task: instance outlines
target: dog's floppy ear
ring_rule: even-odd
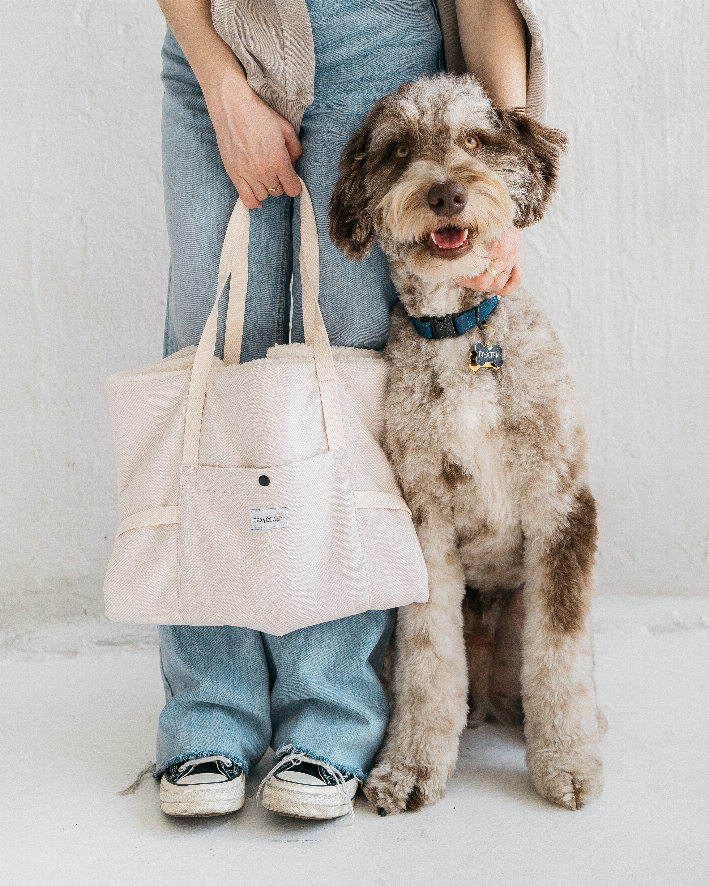
[[[545,126],[520,111],[498,111],[498,113],[504,128],[517,144],[518,149],[529,170],[528,186],[522,199],[516,201],[517,209],[514,224],[521,229],[540,220],[552,195],[556,189],[558,178],[559,161],[566,149],[568,142],[567,136],[560,130]]]
[[[374,244],[375,235],[374,226],[369,211],[366,187],[368,151],[373,118],[377,115],[375,107],[359,130],[355,132],[343,150],[340,164],[341,174],[331,196],[329,216],[330,220],[329,229],[330,238],[348,257],[358,260],[365,258],[369,255]]]

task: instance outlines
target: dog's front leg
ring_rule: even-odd
[[[526,526],[526,581],[524,593],[525,621],[523,636],[522,690],[527,744],[527,763],[534,786],[547,799],[571,809],[577,809],[601,792],[603,784],[599,742],[604,718],[598,713],[593,675],[593,659],[590,610],[593,587],[592,576],[596,534],[595,504],[589,490],[581,489],[569,512],[555,522],[553,530],[539,524]]]
[[[450,516],[435,512],[428,515],[418,532],[429,575],[429,603],[410,605],[399,609],[396,632],[396,654],[393,689],[394,707],[385,742],[364,788],[365,793],[381,814],[416,810],[441,798],[457,759],[459,737],[467,718],[467,671],[463,636],[462,601],[464,593],[464,574],[455,544],[454,527]]]

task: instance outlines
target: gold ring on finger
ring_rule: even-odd
[[[497,278],[499,276],[499,272],[495,271],[491,264],[487,269],[487,271],[493,278],[493,280]]]

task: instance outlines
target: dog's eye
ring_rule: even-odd
[[[479,142],[477,138],[471,135],[470,135],[465,138],[465,143],[466,147],[473,149],[479,147]]]
[[[409,146],[403,144],[399,144],[395,150],[395,156],[398,158],[403,158],[407,157],[410,152]]]

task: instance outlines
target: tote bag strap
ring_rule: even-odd
[[[216,298],[200,340],[192,369],[188,396],[182,465],[198,465],[202,420],[208,377],[213,362],[217,331],[218,305],[226,284],[230,279],[230,290],[225,341],[225,364],[238,363],[243,333],[246,295],[248,278],[249,210],[238,199],[228,225],[220,260]],[[346,445],[331,347],[318,301],[319,277],[319,251],[316,225],[311,199],[301,178],[301,239],[300,262],[303,296],[303,309],[306,340],[311,341],[328,445],[329,450],[345,449]]]
[[[328,335],[319,305],[319,250],[317,226],[310,196],[303,180],[300,198],[301,222],[301,239],[300,262],[305,339],[312,347],[329,450],[345,449],[346,445],[333,357]]]

